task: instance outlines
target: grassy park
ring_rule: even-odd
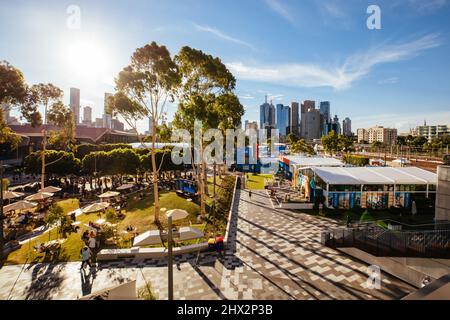
[[[247,189],[257,190],[261,190],[264,189],[264,179],[272,179],[274,175],[268,174],[261,174],[247,173],[246,176],[247,185],[246,186]]]
[[[130,225],[137,228],[137,232],[141,233],[148,230],[157,229],[157,227],[153,222],[154,217],[153,212],[153,196],[148,192],[142,200],[129,196],[128,204],[125,212],[125,218],[117,222],[117,232],[121,236],[121,240],[115,245],[102,247],[131,247],[131,241],[124,231]],[[40,243],[60,238],[55,229],[52,229],[26,243],[19,249],[10,253],[6,259],[5,264],[14,264],[31,263],[48,262],[49,258],[42,253],[38,253],[32,248]],[[81,240],[81,236],[86,227],[83,225],[102,218],[106,218],[105,214],[97,213],[90,214],[81,214],[76,219],[80,224],[81,230],[67,234],[66,240],[62,245],[61,253],[56,257],[56,261],[78,261],[80,249],[85,245]],[[177,222],[178,225],[190,225],[202,229],[203,225],[195,225],[196,221],[196,217],[199,213],[199,207],[196,203],[187,201],[185,198],[180,197],[174,192],[160,193],[160,207],[168,210],[177,208],[186,210],[190,216],[184,220]],[[58,202],[66,214],[71,211],[77,209],[79,205],[78,199],[67,199]],[[161,222],[165,227],[165,219],[161,217]]]

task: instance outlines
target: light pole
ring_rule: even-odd
[[[167,215],[168,225],[168,300],[173,300],[173,250],[172,241],[173,237],[172,230],[172,215]]]
[[[214,174],[213,179],[213,217],[215,217],[216,197],[216,163],[214,160],[213,169]]]
[[[173,300],[173,229],[172,231],[173,225],[173,221],[185,219],[188,215],[187,211],[179,209],[175,209],[167,211],[166,215],[168,223],[168,300]]]
[[[3,231],[3,222],[4,218],[3,211],[3,173],[4,167],[3,162],[4,161],[0,160],[0,260],[3,259],[4,236]]]

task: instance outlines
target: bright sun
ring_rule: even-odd
[[[70,69],[72,73],[87,80],[87,76],[91,79],[104,75],[107,70],[107,63],[108,59],[102,47],[93,41],[76,41],[67,46],[68,54],[68,61]]]

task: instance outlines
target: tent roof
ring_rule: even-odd
[[[312,169],[324,182],[336,185],[350,185],[373,184],[416,184],[420,185],[429,184],[437,184],[437,175],[431,172],[415,167],[398,168],[386,167],[317,167]]]
[[[285,158],[289,160],[290,164],[297,165],[304,167],[326,166],[342,166],[345,164],[340,160],[335,158],[327,157],[318,157],[298,156],[286,156],[282,157]]]

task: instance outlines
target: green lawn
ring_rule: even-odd
[[[273,175],[269,174],[261,174],[247,173],[246,176],[247,185],[246,186],[247,189],[260,190],[264,189],[264,179],[273,179]]]
[[[125,230],[128,225],[136,227],[138,232],[141,233],[148,230],[157,228],[153,221],[154,217],[153,212],[153,193],[146,193],[144,200],[134,199],[134,196],[130,196],[124,219],[118,223],[117,228],[118,232]],[[45,233],[35,239],[24,245],[19,249],[9,254],[4,264],[14,264],[48,262],[49,258],[35,252],[32,247],[38,244],[59,238],[55,229]],[[86,229],[83,224],[87,224],[91,221],[95,221],[101,218],[105,218],[104,215],[93,213],[89,214],[83,214],[77,217],[77,221],[81,222],[81,229],[76,233],[67,234],[67,240],[63,243],[61,253],[56,261],[79,261],[79,253],[84,244],[81,240],[82,232]],[[183,198],[178,196],[175,192],[160,193],[160,207],[168,210],[177,208],[185,210],[189,212],[189,216],[184,220],[177,222],[178,225],[188,225],[192,223],[193,227],[197,227],[201,229],[203,225],[195,225],[197,216],[199,212],[199,207],[197,203],[189,202]],[[78,199],[70,199],[57,202],[63,209],[65,214],[79,207]],[[128,247],[132,244],[125,239],[117,246],[124,247]],[[165,227],[166,222],[163,216],[159,218]]]

